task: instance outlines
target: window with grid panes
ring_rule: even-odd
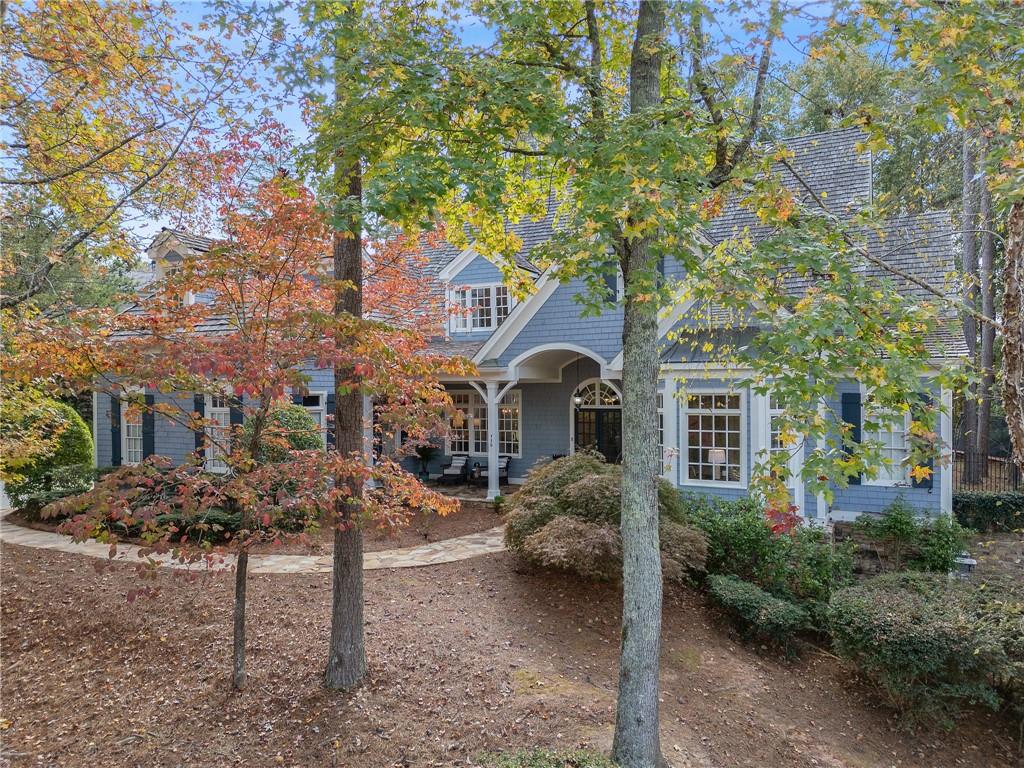
[[[740,483],[742,462],[741,403],[740,394],[725,392],[693,393],[687,396],[686,420],[687,424],[687,478],[692,481],[719,483]]]

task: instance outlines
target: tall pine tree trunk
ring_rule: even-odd
[[[1003,399],[1015,463],[1020,471],[1024,473],[1024,201],[1017,200],[1012,206],[1007,222],[1007,235],[1005,252],[1003,318]]]
[[[334,482],[348,487],[348,493],[335,510],[335,527],[333,547],[331,637],[324,684],[330,689],[346,690],[355,686],[365,676],[366,666],[363,614],[363,540],[356,518],[364,496],[362,476],[340,476]],[[337,230],[333,242],[334,278],[337,284],[334,311],[336,317],[362,318],[362,177],[359,159],[344,161],[340,157],[336,164],[335,181],[339,197]],[[336,394],[335,428],[336,450],[341,454],[352,458],[363,455],[363,417],[362,394],[356,383],[355,371],[349,366],[336,366],[334,371]],[[359,10],[351,3],[339,24],[339,56],[346,39],[346,29],[355,22]],[[335,84],[339,106],[352,100],[343,89],[349,85],[338,77]],[[351,339],[340,334],[336,340],[339,345],[351,345]]]
[[[979,391],[979,405],[976,450],[983,456],[981,474],[987,475],[990,438],[992,398],[995,378],[994,357],[995,328],[989,323],[982,323],[980,329],[981,342],[980,353],[981,381]],[[993,232],[995,224],[992,206],[992,198],[986,177],[982,176],[980,183],[980,234],[979,283],[981,311],[986,317],[995,318],[995,290],[993,278],[995,243]]]
[[[638,301],[635,293],[627,290],[622,341],[623,355],[623,469],[621,525],[623,544],[623,607],[618,699],[612,759],[625,768],[650,768],[662,763],[659,733],[659,675],[662,587],[658,523],[657,482],[659,468],[656,435],[656,401],[658,369],[656,302]],[[634,114],[661,104],[662,37],[665,32],[665,4],[656,0],[645,0],[640,3],[630,69],[630,108]],[[625,284],[630,287],[638,276],[650,278],[655,272],[649,237],[625,242],[621,256]]]

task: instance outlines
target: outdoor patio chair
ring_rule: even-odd
[[[503,483],[508,484],[508,471],[510,459],[508,456],[499,456],[498,461],[498,473],[499,485]],[[489,475],[489,467],[480,471],[479,478],[479,483],[486,486]]]
[[[442,470],[438,482],[442,484],[450,484],[465,483],[468,469],[468,461],[469,457],[465,455],[453,455],[450,461],[446,464],[442,466]]]

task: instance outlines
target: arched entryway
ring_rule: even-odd
[[[617,463],[621,462],[622,446],[622,427],[621,394],[615,386],[603,379],[591,379],[581,383],[574,392],[570,405],[572,412],[570,423],[572,428],[571,443],[573,450],[588,449],[595,450],[603,455],[608,462]]]

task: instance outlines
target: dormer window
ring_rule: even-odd
[[[498,327],[506,320],[516,302],[506,285],[498,284],[466,286],[452,291],[452,302],[456,311],[452,318],[451,331],[456,332],[472,332],[492,330]]]
[[[171,278],[176,274],[180,272],[182,268],[182,257],[176,251],[172,251],[156,262],[158,279],[165,281]],[[179,299],[180,305],[185,306],[191,305],[194,301],[194,297],[191,291],[186,291]]]

